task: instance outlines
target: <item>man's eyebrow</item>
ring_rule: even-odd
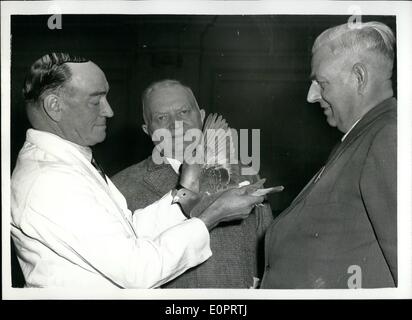
[[[108,90],[105,90],[101,91],[97,91],[90,94],[90,96],[95,96],[106,95],[108,92]]]
[[[160,112],[154,111],[156,112],[152,112],[153,117],[154,116],[159,115],[163,115],[168,113],[166,112]]]
[[[322,76],[317,76],[317,75],[312,73],[309,78],[311,81],[324,82],[328,82],[326,78]]]

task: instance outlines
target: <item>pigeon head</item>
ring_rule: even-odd
[[[177,190],[177,191],[173,198],[172,203],[172,204],[179,203],[182,201],[184,201],[189,197],[189,193],[187,189],[182,188],[182,189]]]
[[[202,196],[198,193],[192,191],[185,188],[180,188],[175,191],[175,192],[173,196],[172,204],[178,204],[186,216],[189,216],[192,210],[200,200]]]

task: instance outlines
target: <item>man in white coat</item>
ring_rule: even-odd
[[[42,57],[33,64],[26,78],[23,90],[28,118],[33,128],[27,131],[26,141],[20,151],[11,181],[11,234],[17,250],[17,255],[28,287],[123,288],[153,288],[159,286],[209,258],[211,254],[209,243],[209,232],[219,221],[245,218],[256,204],[262,202],[264,198],[238,194],[235,189],[227,191],[197,218],[187,218],[176,204],[172,204],[171,191],[154,204],[133,213],[128,209],[124,198],[94,160],[90,147],[105,140],[106,119],[114,115],[106,97],[110,87],[102,70],[93,62],[63,53],[52,53]]]

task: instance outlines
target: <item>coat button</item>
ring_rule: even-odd
[[[269,268],[270,270],[270,264],[267,264],[265,268],[268,270]]]
[[[315,238],[318,238],[319,237],[319,233],[317,232],[314,234]]]

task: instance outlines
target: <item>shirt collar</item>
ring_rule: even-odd
[[[178,174],[179,174],[179,169],[182,163],[178,160],[173,158],[170,158],[166,157],[167,160],[172,167],[174,171]]]
[[[29,138],[29,140],[36,139],[44,137],[48,137],[50,138],[59,140],[60,142],[71,146],[80,152],[84,157],[90,161],[92,160],[92,151],[90,147],[82,146],[62,138],[59,136],[50,132],[33,129],[29,129],[27,132],[27,138]]]
[[[344,140],[356,125],[361,119],[360,117],[351,127],[344,135],[341,139],[341,142],[345,141]]]
[[[67,143],[71,145],[75,148],[84,156],[90,161],[91,161],[93,156],[92,155],[92,149],[89,147],[79,145],[74,143],[70,141],[65,140]]]

